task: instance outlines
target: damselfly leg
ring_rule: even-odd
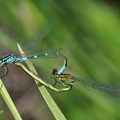
[[[3,76],[2,75],[1,79],[5,80],[5,78],[9,72],[8,66],[6,65],[0,67],[4,67],[5,68],[5,72]]]
[[[0,64],[0,67],[5,67],[4,68],[4,75],[1,76],[2,83],[3,82],[4,82],[8,73],[9,72],[8,67],[9,66]],[[0,90],[1,89],[3,84],[0,86]],[[2,65],[3,66],[1,66],[1,65]]]

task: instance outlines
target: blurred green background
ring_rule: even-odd
[[[120,86],[120,19],[120,14],[119,1],[97,0],[75,0],[77,1],[63,0],[59,1],[53,0],[10,0],[12,1],[4,0],[0,0],[0,53],[1,57],[7,54],[13,53],[17,48],[16,43],[21,43],[19,44],[24,45],[27,40],[32,33],[41,26],[49,19],[52,19],[56,22],[46,39],[42,40],[40,44],[40,49],[43,50],[53,48],[61,47],[65,50],[65,54],[68,58],[68,67],[66,73],[85,78],[116,86]],[[61,93],[57,93],[53,91],[48,89],[48,90],[60,109],[68,120],[120,120],[120,115],[119,113],[120,109],[120,101],[116,102],[105,98],[99,95],[93,93],[88,90],[78,83],[76,83],[71,91]],[[55,119],[52,114],[39,92],[34,82],[31,77],[30,77],[19,68],[13,65],[9,65],[9,74],[4,82],[20,114],[24,120],[51,120]],[[42,78],[47,81],[53,83],[52,79],[50,77],[51,72],[53,68],[57,67],[59,69],[62,65],[64,61],[60,58],[53,58],[49,59],[45,59],[33,60],[35,67]],[[0,109],[4,112],[0,115],[3,120],[13,120],[13,117],[10,112],[2,98],[0,98]]]

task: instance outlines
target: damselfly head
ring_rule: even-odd
[[[58,73],[57,67],[56,69],[55,67],[52,71],[51,75],[57,75]]]

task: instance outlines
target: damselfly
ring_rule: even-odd
[[[72,87],[74,83],[75,82],[77,81],[78,82],[89,89],[90,90],[94,91],[108,98],[110,98],[116,100],[120,100],[120,87],[111,86],[107,84],[102,83],[90,80],[88,80],[78,77],[74,76],[70,74],[65,74],[63,73],[65,70],[67,66],[67,58],[66,58],[63,66],[63,70],[61,72],[56,69],[57,68],[53,69],[53,70],[51,74],[52,76],[50,77],[54,78],[55,82],[54,86],[55,85],[57,84],[55,83],[59,83],[63,85],[64,86],[66,87],[61,89],[64,91],[69,90],[72,88]]]
[[[59,56],[59,55],[62,51],[62,49],[60,48],[56,49],[46,50],[43,52],[38,53],[38,51],[36,56],[35,53],[36,53],[38,46],[38,45],[40,41],[41,40],[48,34],[52,27],[54,23],[54,21],[52,20],[48,20],[45,25],[44,25],[37,31],[35,33],[28,41],[23,49],[24,51],[28,51],[26,53],[27,57],[18,57],[18,54],[10,54],[4,57],[1,57],[0,60],[0,67],[5,67],[5,74],[0,78],[2,78],[8,74],[8,69],[7,65],[11,63],[20,63],[25,61],[29,59],[32,59],[43,58],[55,56]],[[34,54],[34,55],[32,55],[30,54]]]

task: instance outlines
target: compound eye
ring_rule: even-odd
[[[55,68],[54,68],[51,74],[53,75],[57,75],[58,70]]]

